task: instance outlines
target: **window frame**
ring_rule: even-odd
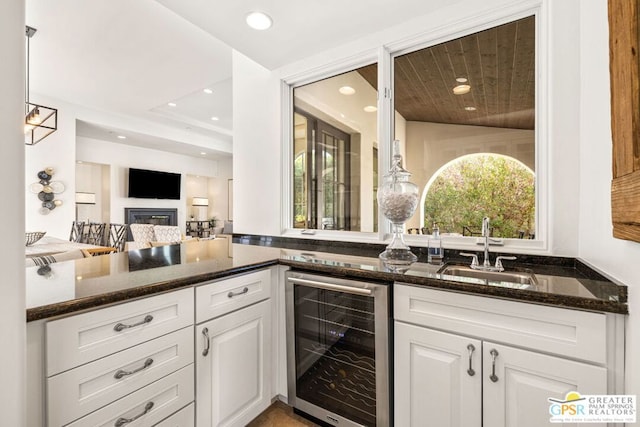
[[[378,232],[366,232],[323,230],[308,230],[294,229],[292,216],[293,190],[292,134],[293,124],[293,88],[327,78],[365,66],[377,61],[378,65],[378,154],[379,186],[390,165],[394,125],[393,114],[393,62],[396,57],[533,15],[535,19],[536,40],[535,45],[536,101],[535,112],[536,234],[536,239],[505,239],[499,251],[506,252],[525,251],[529,253],[549,254],[551,250],[549,195],[549,94],[548,80],[549,73],[548,24],[548,6],[543,1],[533,1],[509,8],[499,8],[482,15],[460,20],[417,35],[385,44],[327,65],[284,77],[281,81],[282,97],[282,211],[281,224],[282,236],[300,238],[311,237],[322,240],[336,240],[375,243],[384,243],[390,240],[390,223],[384,219],[382,213],[378,210]],[[474,250],[478,248],[476,237],[448,236],[443,241],[445,247]],[[426,247],[429,243],[425,235],[404,235],[409,246]]]

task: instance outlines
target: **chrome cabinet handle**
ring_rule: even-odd
[[[489,378],[493,382],[497,382],[499,378],[496,376],[495,371],[496,359],[499,354],[497,350],[493,349],[489,352],[492,357],[492,373]]]
[[[143,412],[131,418],[127,418],[121,417],[117,419],[114,425],[114,427],[121,427],[132,422],[133,422],[146,414],[153,408],[154,404],[155,403],[151,401],[146,404]]]
[[[120,369],[114,374],[114,378],[119,379],[120,379],[126,376],[134,374],[143,370],[147,368],[153,364],[153,359],[151,358],[147,358],[142,366],[138,368],[131,371],[127,371]]]
[[[475,350],[475,346],[473,344],[469,344],[468,343],[467,348],[469,352],[469,366],[467,370],[467,372],[469,376],[473,376],[475,375],[475,371],[472,367],[472,357]]]
[[[228,298],[233,298],[231,297],[237,296],[248,293],[249,290],[248,287],[245,287],[241,290],[243,291],[235,292],[235,293],[231,291],[227,294]]]
[[[202,353],[203,356],[207,356],[209,352],[210,348],[210,338],[208,334],[208,328],[205,327],[202,331],[202,335],[204,336],[205,340],[205,348]]]
[[[129,325],[121,323],[119,323],[114,326],[114,330],[118,332],[122,331],[122,330],[139,326],[149,323],[153,320],[153,316],[151,315],[146,315],[143,320],[137,323]]]

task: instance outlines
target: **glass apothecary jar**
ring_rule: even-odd
[[[408,269],[411,264],[417,261],[417,256],[411,252],[410,248],[405,242],[403,236],[405,222],[412,217],[417,207],[419,198],[417,185],[409,181],[411,174],[403,168],[399,147],[399,141],[395,140],[393,144],[393,154],[392,165],[388,173],[384,175],[383,183],[378,190],[377,197],[378,203],[384,216],[392,222],[392,239],[386,250],[379,255],[384,264],[393,270],[399,271]]]

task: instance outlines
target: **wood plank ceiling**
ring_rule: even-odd
[[[526,18],[404,55],[395,58],[394,88],[395,108],[406,120],[442,123],[486,126],[519,129],[534,129],[535,121],[535,17]],[[375,89],[377,86],[377,63],[357,70]],[[470,91],[462,95],[455,95],[452,88],[461,84],[471,85]],[[466,78],[467,82],[458,82],[456,78]]]

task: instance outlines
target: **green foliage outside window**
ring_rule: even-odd
[[[425,199],[424,210],[425,226],[430,228],[434,221],[439,225],[441,232],[451,232],[469,235],[469,230],[477,232],[482,224],[482,218],[487,216],[491,219],[492,235],[496,237],[512,238],[525,237],[535,234],[535,178],[531,170],[518,161],[507,157],[489,154],[482,154],[463,157],[440,172],[430,187]]]

